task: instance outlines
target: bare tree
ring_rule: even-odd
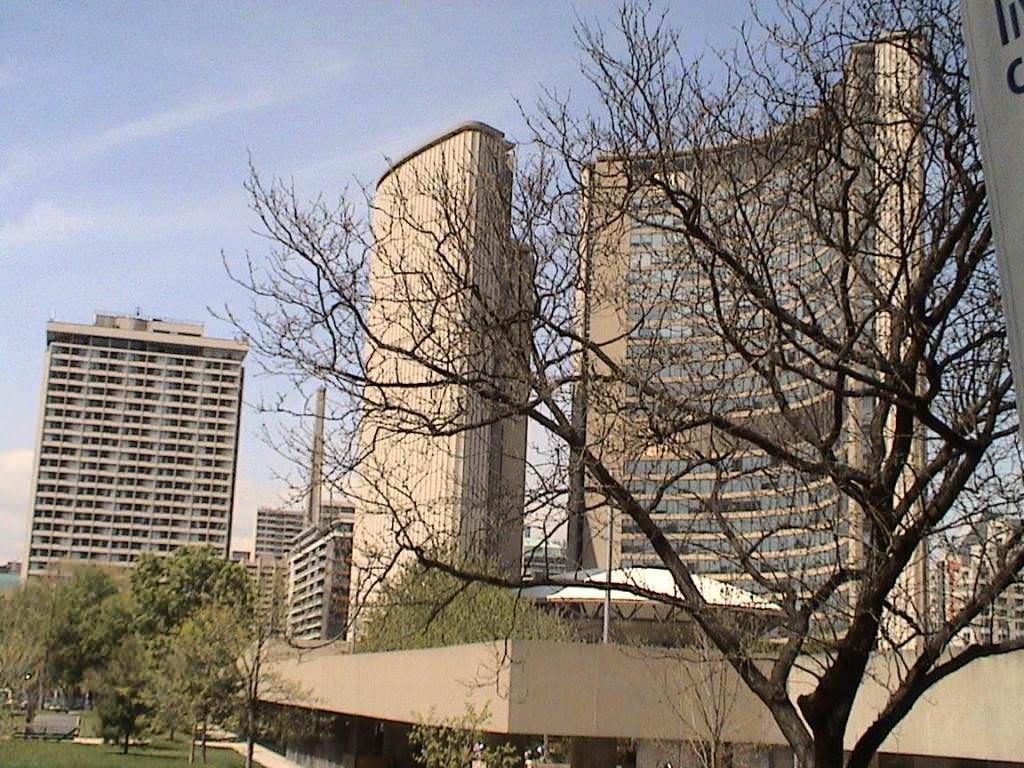
[[[532,135],[519,148],[507,215],[479,216],[449,164],[417,179],[383,209],[378,198],[352,199],[303,203],[293,188],[251,177],[252,205],[273,248],[267,259],[250,260],[234,275],[253,293],[252,315],[235,321],[272,371],[327,383],[336,392],[334,476],[392,521],[393,550],[466,578],[519,587],[508,571],[479,573],[435,553],[453,551],[451,540],[430,541],[436,511],[419,504],[410,478],[374,475],[368,422],[431,445],[525,417],[530,423],[526,509],[564,527],[584,563],[611,559],[660,564],[671,572],[682,599],[649,594],[687,611],[772,715],[803,766],[842,765],[844,737],[855,744],[845,764],[866,767],[885,738],[930,687],[975,659],[1021,649],[1024,639],[952,643],[1011,584],[1024,562],[1020,528],[1001,540],[984,578],[950,616],[936,622],[925,600],[929,541],[977,527],[1020,496],[1016,415],[985,190],[956,0],[887,0],[841,3],[781,0],[774,12],[740,31],[738,45],[710,60],[693,60],[680,48],[678,32],[648,6],[625,6],[613,35],[582,24],[577,38],[601,109],[584,115],[552,94],[525,114]],[[693,577],[702,571],[720,574],[773,597],[779,612],[766,626],[737,626],[705,600]],[[876,660],[890,660],[897,680],[875,721],[861,733],[846,734],[854,697]],[[787,685],[798,664],[815,672],[814,690],[795,696]],[[381,230],[381,220],[412,233],[419,256]],[[490,253],[485,269],[471,269],[483,247]],[[372,314],[387,305],[387,324]]]
[[[684,673],[692,687],[698,692],[695,711],[680,714],[689,716],[694,732],[707,733],[707,739],[690,740],[687,745],[702,768],[722,768],[735,762],[725,733],[734,718],[739,682],[734,676],[728,675],[723,661],[712,644],[703,634],[699,634],[696,642],[692,647],[696,652],[696,658],[683,665]]]
[[[736,745],[730,738],[730,732],[742,717],[740,699],[743,683],[711,641],[698,630],[695,636],[684,645],[662,648],[646,647],[643,651],[645,658],[677,662],[678,679],[664,681],[662,685],[679,724],[679,732],[674,739],[650,742],[639,748],[653,750],[654,754],[646,756],[645,763],[694,765],[703,768],[743,768],[747,765],[745,749],[750,745]]]
[[[239,657],[237,663],[241,684],[239,694],[241,706],[241,720],[246,738],[246,768],[252,768],[255,745],[260,737],[262,726],[260,714],[260,700],[279,699],[297,695],[298,691],[295,685],[288,683],[273,671],[273,666],[287,651],[287,647],[275,638],[277,631],[277,622],[274,616],[256,608],[246,631],[248,644]]]

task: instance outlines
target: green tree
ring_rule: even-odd
[[[131,609],[123,592],[111,574],[96,568],[84,568],[74,572],[70,578],[59,579],[49,583],[52,592],[52,611],[47,624],[45,640],[47,656],[47,679],[55,684],[71,688],[81,685],[89,671],[103,669],[112,653],[131,626]]]
[[[0,634],[5,649],[2,654],[0,675],[11,679],[9,685],[20,701],[26,702],[26,720],[31,721],[42,702],[43,692],[54,683],[51,660],[54,644],[58,610],[56,580],[33,580],[23,585],[4,600],[6,609]]]
[[[252,593],[250,581],[243,566],[227,561],[211,548],[182,547],[169,556],[163,557],[148,555],[140,558],[131,575],[131,590],[138,609],[137,616],[138,627],[143,635],[153,638],[170,635],[198,610],[211,603],[229,606],[243,614],[247,613],[252,603]]]
[[[392,580],[382,585],[379,597],[368,615],[357,647],[359,651],[380,651],[434,647],[508,639],[571,640],[571,630],[565,622],[539,608],[512,589],[493,586],[477,581],[464,581],[440,571],[410,564]]]
[[[61,577],[31,580],[0,601],[0,689],[9,689],[16,698],[27,702],[27,717],[31,720],[45,690],[54,687],[70,689],[84,685],[90,673],[102,670],[132,623],[132,613],[126,593],[111,575],[96,568],[81,568]]]
[[[30,698],[30,688],[35,688],[45,660],[45,646],[39,633],[44,607],[45,593],[41,584],[29,584],[0,597],[0,691],[8,690],[15,702]],[[13,721],[4,716],[0,721],[0,739],[10,734]],[[0,712],[6,713],[6,707],[0,707]]]
[[[143,731],[146,717],[151,711],[149,691],[151,680],[151,671],[144,642],[138,635],[130,634],[123,637],[102,671],[92,675],[91,687],[95,694],[95,708],[100,720],[102,732],[106,739],[122,743],[122,753],[127,753],[131,737]]]
[[[239,663],[248,643],[248,631],[237,610],[213,602],[199,609],[182,623],[168,640],[158,667],[161,681],[154,690],[162,722],[172,722],[184,715],[192,736],[189,761],[195,761],[195,732],[201,732],[202,757],[205,764],[208,727],[211,721],[222,721],[232,714],[245,683]]]
[[[174,741],[177,732],[187,729],[192,723],[190,703],[186,691],[179,686],[179,675],[170,674],[171,661],[169,656],[161,655],[161,662],[155,665],[158,673],[153,675],[148,695],[152,708],[151,725],[153,731],[167,734],[170,741]]]

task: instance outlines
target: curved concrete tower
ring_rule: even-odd
[[[410,549],[420,547],[458,557],[467,557],[505,570],[520,568],[526,420],[495,404],[500,398],[480,394],[485,388],[502,392],[513,400],[523,397],[529,333],[518,310],[527,298],[526,259],[510,238],[511,145],[500,131],[473,121],[453,128],[396,161],[378,182],[373,211],[374,251],[370,274],[372,298],[363,360],[371,383],[365,390],[361,445],[365,459],[359,473],[354,555],[353,601],[363,605]]]

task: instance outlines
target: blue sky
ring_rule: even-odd
[[[209,333],[224,334],[229,330],[207,314],[206,306],[245,306],[223,271],[219,253],[259,255],[266,246],[250,232],[255,225],[242,189],[249,153],[263,174],[294,178],[301,192],[335,194],[355,179],[372,182],[393,158],[454,123],[473,118],[497,126],[514,140],[525,135],[516,100],[534,104],[543,85],[572,93],[581,110],[592,96],[580,74],[573,38],[574,13],[588,19],[610,20],[615,4],[592,2],[410,2],[400,3],[338,2],[307,3],[157,2],[92,3],[14,2],[0,4],[0,562],[22,556],[47,318],[88,322],[97,308],[205,321]],[[259,440],[260,419],[249,409],[244,415],[235,512],[236,544],[249,547],[256,505],[277,502],[285,490],[274,474],[285,468]],[[683,31],[683,45],[696,52],[734,39],[736,25],[747,17],[746,0],[675,0],[670,12]],[[247,400],[274,392],[275,382],[249,375]]]

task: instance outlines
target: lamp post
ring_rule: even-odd
[[[602,642],[607,645],[610,641],[611,587],[612,561],[614,526],[614,507],[609,506],[606,559],[606,587],[604,595],[603,612],[603,623]]]

